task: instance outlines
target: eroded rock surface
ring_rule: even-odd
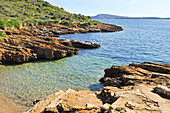
[[[164,86],[158,85],[160,86],[155,87],[153,91],[154,92],[158,94],[162,97],[165,98],[170,99],[170,87]]]
[[[98,44],[87,41],[80,41],[64,39],[54,38],[51,36],[57,36],[60,34],[65,34],[62,32],[58,34],[53,32],[55,31],[56,32],[67,28],[68,29],[72,29],[66,26],[59,25],[57,26],[53,26],[49,27],[41,26],[40,28],[36,27],[30,27],[24,28],[17,30],[6,30],[2,31],[7,35],[7,38],[0,37],[0,62],[3,63],[22,63],[31,61],[39,59],[58,59],[70,56],[75,55],[79,52],[79,49],[91,49],[100,47],[100,45]],[[66,35],[70,32],[65,32]]]
[[[55,94],[48,97],[44,99],[38,101],[34,106],[35,107],[30,108],[26,113],[42,113],[40,112],[47,113],[63,113],[67,112],[80,113],[96,113],[113,112],[113,113],[117,112],[121,112],[136,113],[136,112],[141,113],[145,113],[143,112],[150,113],[160,113],[160,111],[158,103],[151,100],[144,94],[142,93],[140,89],[135,89],[131,90],[127,89],[117,89],[113,87],[105,87],[99,91],[95,92],[85,90],[81,91],[77,91],[72,89],[69,89],[65,91],[60,91]]]
[[[167,113],[170,111],[169,88],[169,64],[162,64],[145,62],[140,64],[131,64],[128,66],[113,66],[105,70],[105,76],[110,81],[107,83],[103,82],[105,85],[105,87],[96,92],[84,90],[82,91],[78,91],[73,89],[69,89],[64,91],[60,91],[44,99],[39,99],[33,102],[36,104],[25,113],[63,113],[67,112],[78,113]],[[163,86],[157,86],[158,80],[161,82],[159,82]],[[130,78],[132,84],[127,84],[129,81]],[[120,81],[119,83],[115,82],[115,80]],[[127,77],[122,79],[121,77]],[[103,81],[106,78],[102,78]],[[114,82],[111,81],[114,80]]]
[[[118,66],[114,65],[110,68],[105,69],[105,73],[104,77],[100,79],[100,82],[104,84],[106,86],[114,86],[119,87],[133,85],[142,84],[140,83],[145,84],[156,85],[158,84],[165,85],[169,83],[170,79],[170,65],[168,64],[163,64],[147,62],[146,62],[139,64],[133,63],[128,66]]]
[[[123,31],[122,27],[120,27],[115,25],[105,24],[103,23],[99,25],[83,26],[71,26],[73,27],[62,25],[57,25],[45,26],[41,25],[41,26],[24,27],[18,30],[4,30],[3,33],[8,36],[7,37],[7,38],[0,37],[0,63],[22,63],[31,61],[39,59],[56,59],[63,58],[69,56],[75,55],[80,51],[77,49],[88,49],[97,48],[101,46],[98,44],[87,41],[84,42],[82,41],[71,40],[65,39],[51,38],[54,37],[59,37],[59,35],[64,34],[84,33],[93,32],[110,32]]]
[[[50,96],[45,99],[42,100],[35,104],[35,106],[25,113],[39,113],[43,112],[48,113],[68,112],[81,112],[79,111],[86,112],[92,112],[99,111],[100,106],[102,105],[102,101],[100,101],[97,97],[94,92],[90,91],[82,90],[84,91],[77,91],[73,89],[69,89],[65,91],[60,91],[55,94]]]

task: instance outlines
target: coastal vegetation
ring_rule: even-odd
[[[100,24],[100,22],[91,20],[91,18],[90,16],[86,16],[79,14],[72,14],[64,10],[64,8],[59,8],[61,7],[54,6],[45,1],[41,0],[1,0],[0,9],[0,29],[12,29],[16,28],[18,29],[23,26],[42,25],[47,25],[60,24],[70,26],[83,26],[96,25]]]
[[[117,111],[121,111],[125,109],[124,107],[116,107],[115,110]]]
[[[7,37],[4,33],[3,35],[3,31],[0,31],[0,37],[4,37],[7,38]]]
[[[170,65],[150,62],[138,63],[134,63],[127,65],[119,65],[122,59],[125,63],[133,61],[138,62],[142,60],[149,60],[148,57],[152,57],[151,53],[154,55],[152,60],[157,61],[156,53],[149,48],[159,49],[158,53],[163,53],[165,50],[161,43],[161,48],[159,46],[156,37],[160,36],[154,34],[158,33],[153,30],[152,26],[145,26],[148,24],[140,23],[136,24],[133,22],[127,21],[122,25],[131,26],[127,29],[133,28],[122,33],[112,34],[110,33],[102,35],[97,33],[90,36],[85,34],[77,36],[84,40],[92,40],[97,43],[86,41],[73,40],[69,37],[66,39],[56,38],[60,35],[69,34],[75,34],[74,36],[70,35],[76,38],[76,33],[112,32],[123,31],[122,27],[114,25],[101,23],[92,19],[88,16],[73,14],[67,12],[62,8],[54,6],[42,0],[1,0],[0,9],[0,53],[1,75],[2,75],[0,92],[18,104],[25,108],[30,107],[28,111],[21,109],[27,113],[45,113],[68,112],[83,112],[87,113],[106,112],[123,112],[131,113],[134,112],[145,112],[149,113],[156,112],[161,112],[165,113],[169,111],[170,87],[169,79],[170,69]],[[79,54],[79,49],[93,49],[101,47],[98,42],[102,44],[102,48],[93,53],[90,51],[80,55],[80,59],[77,57],[66,59],[55,61],[52,59],[59,59]],[[104,70],[104,76],[99,80],[100,84],[97,81],[98,77],[102,74],[101,69],[105,66],[110,64],[114,61],[114,65]],[[10,113],[6,109],[12,109],[6,105],[8,101],[0,101],[1,106],[5,111],[5,113]],[[147,31],[151,32],[149,40],[147,42],[148,37],[143,36]],[[26,62],[27,64],[21,65],[12,65],[15,64],[21,64]],[[22,113],[18,111],[10,110],[16,113]],[[83,89],[90,89],[93,91],[83,90]],[[55,93],[51,95],[44,98],[51,93]],[[169,52],[165,52],[164,57]],[[75,89],[65,89],[70,87]],[[164,23],[161,28],[165,27]],[[35,61],[32,63],[28,63],[27,62]],[[154,46],[155,42],[158,46]],[[163,52],[160,51],[163,47]],[[162,58],[165,62],[167,60]],[[44,60],[42,61],[37,61],[35,60]],[[167,34],[165,33],[159,33],[160,34]]]
[[[86,33],[91,32],[112,32],[123,31],[122,27],[114,25],[107,24],[101,23],[95,20],[91,20],[91,17],[78,14],[72,14],[64,10],[64,8],[60,8],[52,5],[45,1],[41,0],[1,0],[0,9],[0,40],[1,44],[0,45],[0,63],[23,63],[35,60],[42,59],[58,59],[78,54],[78,48],[97,48],[101,46],[95,43],[87,42],[81,42],[73,40],[68,41],[66,40],[61,40],[52,37],[59,37],[59,35],[64,34]]]

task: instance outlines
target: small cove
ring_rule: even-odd
[[[42,61],[36,61],[19,65],[9,65],[0,66],[0,92],[13,100],[17,103],[21,104],[25,106],[31,106],[33,100],[44,97],[55,92],[59,90],[63,90],[69,88],[74,88],[80,90],[88,89],[95,90],[102,88],[98,81],[104,74],[104,69],[105,69],[114,65],[127,65],[134,62],[139,63],[147,61],[151,62],[166,63],[170,64],[170,20],[154,20],[126,19],[118,19],[114,20],[98,20],[105,23],[118,25],[122,26],[125,30],[120,32],[102,33],[93,33],[81,34],[63,35],[58,38],[79,40],[82,41],[89,41],[100,44],[102,48],[94,49],[82,49],[78,55],[58,60]]]

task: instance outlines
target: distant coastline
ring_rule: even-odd
[[[95,16],[90,17],[93,19],[170,19],[170,18],[166,18],[154,17],[135,17],[121,16],[108,14],[99,14]]]

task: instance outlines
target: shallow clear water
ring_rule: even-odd
[[[124,31],[119,32],[107,33],[90,33],[84,34],[62,35],[60,38],[79,40],[84,41],[89,41],[97,43],[101,45],[101,48],[95,49],[84,49],[79,51],[81,52],[77,55],[59,60],[43,61],[38,61],[24,64],[20,65],[6,66],[0,66],[0,92],[5,95],[12,99],[16,102],[27,106],[31,105],[32,101],[38,98],[44,97],[59,90],[70,88],[74,88],[80,90],[84,89],[97,90],[103,86],[98,84],[98,80],[104,75],[104,69],[113,65],[127,65],[133,62],[139,63],[147,61],[151,62],[166,63],[170,64],[170,20],[151,20],[119,19],[113,20],[98,20],[102,22],[119,25],[123,27]]]

